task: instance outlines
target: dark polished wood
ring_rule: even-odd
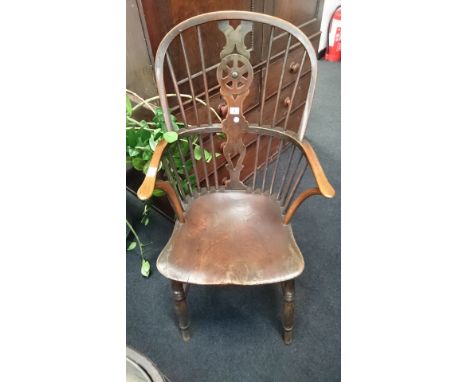
[[[294,319],[295,297],[295,281],[296,280],[292,279],[287,281],[282,284],[283,300],[283,339],[286,345],[292,343],[292,339],[294,324]]]
[[[164,141],[156,147],[146,178],[138,192],[140,199],[148,198],[156,187],[164,188],[178,217],[171,238],[158,257],[157,268],[161,274],[170,279],[180,328],[185,341],[189,339],[189,324],[185,285],[253,285],[281,283],[283,290],[283,337],[286,344],[291,343],[294,320],[294,280],[304,270],[304,260],[295,240],[289,223],[298,207],[311,195],[321,195],[329,199],[335,194],[311,145],[304,137],[316,81],[318,61],[308,37],[293,25],[277,18],[252,12],[227,11],[204,14],[185,20],[168,32],[159,45],[155,61],[156,75],[162,110],[168,131],[172,129],[165,77],[165,58],[173,41],[180,41],[184,58],[192,100],[188,104],[202,103],[203,107],[194,107],[195,124],[189,122],[179,132],[178,151],[181,140],[189,145],[177,166],[172,154],[177,147],[170,147]],[[255,83],[250,51],[245,44],[246,36],[253,30],[256,23],[273,26],[275,31],[269,34],[277,40],[286,38],[286,53],[282,56],[276,93],[269,96],[267,83],[262,83],[260,118],[245,109],[247,97]],[[219,64],[216,70],[216,75],[227,110],[221,122],[211,117],[209,82],[207,63],[204,56],[202,25],[214,22],[226,41],[219,46]],[[198,55],[203,69],[200,77],[203,81],[205,102],[196,99],[187,52],[182,35],[188,29],[195,29],[198,41]],[[196,142],[202,154],[205,147],[221,151],[222,155],[209,163],[203,154],[198,162],[194,156],[192,142]],[[185,121],[190,119],[178,91],[178,82],[174,75],[177,69],[170,64],[168,68],[177,94],[177,101]],[[318,186],[302,192],[295,198],[308,167]],[[245,171],[244,161],[249,158],[254,164],[254,183],[243,182],[241,171]],[[289,48],[294,41],[303,47],[293,60],[300,58],[297,68],[296,61],[289,63]],[[162,162],[167,181],[156,181],[156,172]],[[305,102],[292,108],[297,96],[302,94],[306,96]],[[276,176],[280,163],[286,169],[280,176]],[[299,81],[306,62],[308,69],[304,75],[305,81]],[[297,73],[297,77],[288,81],[289,73]],[[288,128],[291,121],[296,123],[293,128]],[[283,154],[282,148],[289,150],[289,154]],[[265,68],[272,57],[269,53]],[[228,20],[237,20],[232,25]]]
[[[300,205],[309,197],[315,195],[320,195],[321,193],[319,188],[311,188],[302,192],[293,202],[287,211],[284,217],[283,223],[285,224],[289,224],[295,212]]]
[[[190,332],[190,322],[188,312],[188,308],[186,298],[186,291],[183,283],[175,281],[171,281],[172,292],[174,301],[176,314],[178,319],[178,323],[181,334],[184,341],[188,341],[191,337]]]
[[[184,223],[185,221],[184,211],[181,202],[178,198],[176,192],[169,182],[165,181],[156,181],[155,185],[155,189],[159,189],[163,190],[166,194],[175,213],[179,222]]]
[[[296,277],[303,271],[304,261],[293,235],[291,227],[283,224],[280,206],[278,202],[266,195],[237,191],[224,191],[208,193],[198,197],[188,206],[185,225],[177,222],[170,240],[162,251],[157,262],[157,269],[167,278],[181,282],[205,285],[255,285],[280,282]]]

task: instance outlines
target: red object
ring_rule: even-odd
[[[330,61],[341,61],[341,7],[338,7],[335,11],[332,18],[330,22],[328,34],[328,44],[325,56],[325,60]]]

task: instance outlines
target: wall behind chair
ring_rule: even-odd
[[[146,43],[145,32],[145,27],[141,20],[142,15],[140,10],[141,4],[138,0],[126,0],[126,44],[127,48],[126,61],[126,87],[135,92],[144,98],[148,98],[157,94],[152,65],[153,58],[149,55],[149,50]]]

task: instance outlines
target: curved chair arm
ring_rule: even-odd
[[[150,198],[155,188],[161,188],[167,195],[171,205],[181,223],[185,223],[185,218],[182,206],[173,187],[169,182],[156,180],[156,176],[160,161],[168,142],[163,140],[157,144],[144,180],[142,184],[137,191],[137,195],[140,200],[146,200]]]
[[[162,140],[157,144],[144,180],[137,192],[137,195],[140,200],[146,200],[150,198],[155,188],[161,188],[167,195],[171,205],[181,223],[185,223],[185,218],[182,206],[173,187],[169,182],[163,181],[157,181],[156,178],[157,171],[164,151],[168,144],[166,140]]]
[[[155,183],[155,187],[158,188],[162,189],[167,195],[171,205],[177,216],[179,221],[182,223],[185,223],[185,217],[183,209],[180,201],[174,189],[170,183],[166,181],[158,181]]]
[[[314,177],[316,180],[318,187],[308,189],[303,192],[292,202],[285,215],[283,221],[284,224],[289,224],[290,221],[298,208],[308,197],[316,195],[321,195],[327,198],[333,198],[335,195],[335,191],[329,182],[326,176],[315,152],[312,146],[307,140],[303,139],[299,144],[306,157]]]
[[[298,207],[309,197],[315,195],[321,195],[319,188],[309,188],[300,194],[292,203],[288,209],[285,215],[283,220],[283,224],[289,224],[289,223]]]
[[[316,154],[311,144],[304,138],[300,143],[302,149],[305,155],[314,176],[316,180],[320,194],[327,198],[333,198],[335,195],[335,191],[329,182],[323,170]]]
[[[137,195],[140,200],[146,200],[150,198],[155,188],[156,176],[161,158],[165,149],[167,146],[168,142],[162,139],[157,145],[154,152],[148,169],[144,180],[137,192]]]

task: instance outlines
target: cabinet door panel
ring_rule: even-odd
[[[288,1],[274,1],[274,15],[292,23],[297,26],[304,24],[317,17],[319,6],[319,0],[290,0]]]
[[[323,0],[291,0],[287,1],[267,1],[265,5],[265,12],[273,15],[290,22],[298,27],[314,42],[315,39],[319,39],[320,33],[321,14],[323,7]],[[287,36],[281,31],[277,30],[275,33],[275,40],[272,47],[273,55],[285,50],[287,40]],[[264,58],[266,55],[266,51],[265,46],[268,42],[266,27],[264,30]],[[292,45],[295,42],[293,38]]]

